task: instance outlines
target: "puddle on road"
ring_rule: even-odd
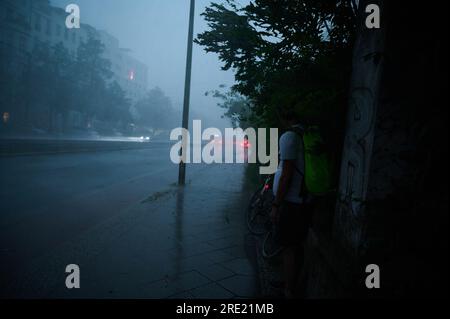
[[[175,195],[179,190],[179,188],[178,183],[174,182],[169,185],[170,188],[162,191],[158,191],[153,193],[146,198],[141,201],[141,204],[152,202],[156,201],[164,197],[171,195]],[[187,185],[191,184],[191,179],[190,179],[184,184]]]
[[[172,195],[176,193],[176,190],[171,189],[169,190],[168,190],[156,192],[150,195],[145,199],[141,201],[141,204],[152,202],[169,195]]]

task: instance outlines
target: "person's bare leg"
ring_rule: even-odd
[[[286,297],[293,297],[293,292],[295,288],[296,284],[297,265],[296,264],[296,251],[295,247],[291,246],[289,247],[285,247],[283,251],[283,261],[284,271],[285,287],[285,291]]]

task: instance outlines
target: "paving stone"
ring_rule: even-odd
[[[203,276],[199,273],[194,271],[184,273],[173,276],[168,276],[158,281],[143,285],[139,289],[139,294],[144,295],[144,298],[167,298],[181,293],[185,291],[193,289],[212,282],[209,279]]]
[[[228,269],[225,268],[218,264],[211,264],[213,265],[203,266],[196,269],[200,273],[213,281],[217,281],[234,275],[234,273]]]
[[[245,275],[250,276],[255,275],[256,271],[247,258],[237,258],[220,264],[222,265],[222,266],[232,271],[236,274],[241,275]]]
[[[161,279],[161,280],[151,283],[145,285],[140,288],[139,291],[143,298],[157,299],[166,298],[178,293],[180,290],[175,283],[170,281],[167,279]]]
[[[192,299],[197,298],[188,291],[183,291],[185,292],[178,293],[167,298],[170,299]]]
[[[249,298],[257,296],[257,278],[253,276],[236,275],[216,282],[221,286],[230,291],[234,294],[239,297],[247,297]]]
[[[243,237],[242,235],[237,238],[235,237],[237,236],[231,236],[223,238],[210,241],[208,241],[208,244],[221,249],[224,249],[233,247],[237,245],[243,245],[244,241],[243,242]]]
[[[247,253],[243,244],[241,245],[235,245],[235,246],[223,249],[222,251],[231,255],[236,258],[247,258]]]
[[[212,251],[217,250],[217,248],[205,242],[200,242],[202,243],[188,244],[179,244],[177,248],[173,249],[174,253],[177,254],[187,257],[203,254]]]
[[[205,254],[207,255],[199,255],[187,257],[184,257],[180,256],[179,258],[175,258],[173,263],[172,264],[173,268],[179,270],[175,272],[177,273],[184,272],[196,269],[216,263],[214,261],[209,259],[209,254]]]
[[[215,283],[212,283],[195,289],[190,291],[190,292],[195,298],[206,299],[229,299],[234,297],[234,295],[229,291],[225,289],[221,286]]]
[[[180,275],[173,278],[176,282],[177,287],[181,289],[182,290],[189,290],[203,285],[212,281],[198,272],[196,271],[189,271],[191,272],[184,273]]]

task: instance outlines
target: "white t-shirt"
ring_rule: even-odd
[[[301,189],[304,171],[304,150],[302,138],[296,133],[292,131],[287,131],[280,137],[279,144],[279,148],[280,160],[278,168],[275,174],[273,190],[275,196],[278,189],[279,180],[282,174],[284,160],[295,160],[296,169],[294,169],[294,173],[287,193],[284,200],[295,203],[302,203],[302,200],[299,195]]]

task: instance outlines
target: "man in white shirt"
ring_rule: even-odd
[[[300,195],[303,179],[305,162],[304,161],[304,153],[302,137],[299,133],[289,130],[284,133],[280,138],[279,143],[279,148],[280,160],[278,168],[275,174],[273,189],[275,197],[277,195],[278,187],[280,183],[280,180],[283,175],[283,169],[286,167],[288,174],[284,174],[284,177],[290,177],[290,184],[282,199],[283,200],[293,203],[302,204],[302,199]],[[301,126],[297,125],[293,126],[297,126],[300,133]]]
[[[299,125],[295,115],[291,112],[284,112],[280,114],[280,119],[290,128],[280,138],[279,145],[280,149],[279,153],[280,157],[280,162],[274,180],[273,190],[275,198],[273,203],[271,215],[273,221],[277,226],[278,237],[280,244],[284,246],[283,254],[285,295],[288,299],[294,297],[294,290],[296,285],[299,266],[297,259],[303,259],[303,246],[309,227],[311,216],[311,208],[308,201],[304,184],[305,163],[304,156],[303,133],[303,127]]]

